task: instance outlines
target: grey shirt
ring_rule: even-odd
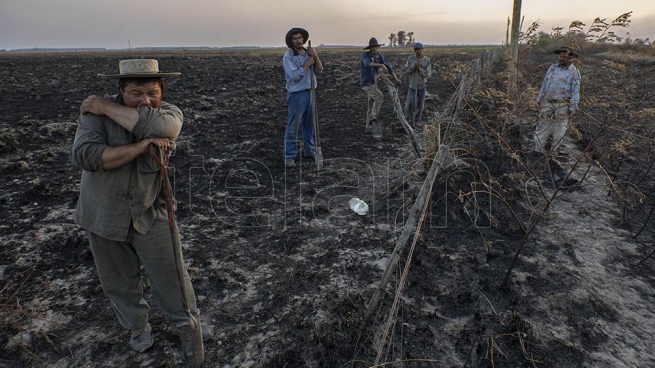
[[[427,79],[431,74],[431,61],[427,56],[423,56],[419,62],[419,67],[418,71],[414,71],[415,65],[416,67],[417,60],[415,55],[410,55],[407,60],[405,67],[405,71],[409,76],[409,88],[416,89],[423,89],[426,85]]]
[[[143,154],[127,164],[112,170],[104,170],[101,161],[102,153],[107,146],[118,146],[135,143],[144,138],[153,137],[167,138],[174,141],[178,138],[183,122],[182,110],[171,104],[163,102],[160,108],[138,107],[139,119],[131,133],[106,116],[87,114],[81,115],[71,153],[71,160],[74,166],[83,170],[80,187],[80,194],[74,216],[75,222],[85,229],[110,240],[125,241],[131,224],[140,234],[147,234],[159,211],[165,211],[165,199],[161,184],[159,168],[148,153]],[[122,99],[118,95],[110,97],[113,101],[122,104]]]

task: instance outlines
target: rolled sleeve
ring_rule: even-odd
[[[305,76],[305,72],[303,68],[297,66],[293,58],[293,55],[288,51],[283,58],[283,68],[287,76],[287,79],[293,82],[297,82],[301,80]]]
[[[139,119],[131,132],[140,139],[156,137],[159,138],[169,138],[172,142],[176,140],[181,130],[183,122],[183,115],[180,109],[173,105],[162,101],[161,108],[138,107]]]
[[[80,169],[91,172],[100,171],[104,171],[101,158],[104,150],[107,146],[108,139],[103,128],[103,124],[99,116],[91,114],[80,115],[79,122],[71,151],[71,161],[74,166]]]

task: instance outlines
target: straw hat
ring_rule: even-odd
[[[579,55],[574,49],[570,47],[563,46],[553,51],[556,54],[564,53],[564,52],[568,53],[569,56],[578,57],[579,57]]]
[[[130,59],[126,60],[119,61],[119,74],[98,74],[98,76],[108,78],[170,78],[177,77],[182,73],[178,72],[170,72],[164,73],[159,71],[158,61],[154,59]]]

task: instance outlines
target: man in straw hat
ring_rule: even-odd
[[[380,72],[390,74],[398,83],[400,80],[396,75],[392,67],[377,50],[384,44],[379,44],[376,38],[370,38],[368,46],[363,49],[367,52],[362,53],[360,60],[360,68],[361,72],[360,83],[362,89],[366,94],[368,98],[366,125],[367,131],[371,124],[373,137],[377,139],[382,138],[382,125],[379,120],[379,114],[383,101],[384,95],[377,86],[377,77]]]
[[[309,36],[308,32],[302,28],[292,28],[286,33],[285,42],[289,49],[284,55],[282,62],[286,80],[288,115],[285,137],[283,157],[286,167],[295,167],[296,147],[299,127],[302,133],[302,148],[304,157],[313,159],[316,152],[316,144],[314,134],[314,111],[311,91],[317,87],[315,73],[322,73],[323,66],[315,49],[311,47],[311,42],[306,49],[303,45],[308,42]]]
[[[570,118],[578,106],[580,98],[580,88],[581,80],[579,71],[571,62],[580,55],[571,48],[563,47],[553,51],[558,55],[558,62],[551,65],[547,71],[536,101],[539,106],[539,120],[536,127],[534,138],[534,151],[538,154],[543,154],[549,137],[553,138],[550,151],[557,154],[562,141],[565,135]]]
[[[134,351],[143,352],[153,345],[149,315],[149,306],[143,296],[140,262],[145,269],[156,303],[170,326],[170,331],[177,335],[190,321],[183,304],[172,242],[173,231],[178,232],[177,226],[169,225],[166,203],[159,168],[149,153],[150,146],[166,149],[171,149],[183,125],[183,115],[179,108],[162,100],[162,80],[179,76],[178,72],[160,73],[157,60],[148,59],[120,60],[118,74],[98,74],[102,77],[119,80],[119,94],[107,97],[91,95],[81,102],[79,123],[71,152],[71,162],[82,171],[80,193],[74,217],[75,222],[86,230],[102,288],[109,299],[120,324],[131,332],[129,344]],[[195,316],[199,314],[193,289],[188,273],[183,269],[183,280],[187,307]]]

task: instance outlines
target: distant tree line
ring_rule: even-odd
[[[396,33],[391,33],[388,39],[390,40],[389,45],[391,47],[410,47],[414,44],[415,40],[413,36],[415,32],[406,32],[401,30]]]

